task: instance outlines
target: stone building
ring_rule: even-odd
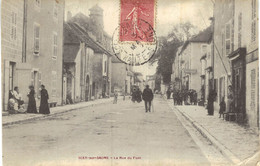
[[[259,81],[258,74],[259,76],[258,45],[258,0],[250,0],[246,1],[240,0],[234,1],[234,12],[233,16],[234,24],[234,51],[229,54],[229,59],[231,63],[231,74],[233,89],[235,97],[235,105],[237,112],[242,113],[244,121],[247,121],[250,127],[255,129],[259,128]]]
[[[1,38],[2,64],[1,62],[2,68],[2,110],[6,110],[9,96],[9,90],[13,90],[14,87],[20,85],[18,82],[18,77],[21,70],[21,65],[23,61],[24,63],[23,57],[24,53],[23,50],[23,29],[24,23],[23,25],[24,17],[24,0],[3,0],[1,10],[2,10],[1,15],[1,32],[2,30]]]
[[[111,89],[113,93],[116,89],[119,93],[124,94],[130,94],[131,89],[131,85],[132,87],[134,81],[133,76],[134,75],[133,72],[132,66],[130,66],[122,62],[114,56],[112,59],[112,79],[111,83],[112,89]]]
[[[11,33],[6,33],[6,37],[2,39],[3,42],[2,47],[4,51],[3,53],[3,57],[8,57],[4,62],[7,69],[9,70],[5,70],[6,75],[3,77],[9,77],[8,83],[3,84],[5,90],[3,92],[4,105],[6,106],[8,97],[7,91],[12,89],[14,86],[18,86],[26,104],[28,100],[26,96],[29,90],[28,86],[32,84],[35,88],[37,100],[37,105],[40,94],[39,88],[41,84],[44,84],[49,93],[49,102],[60,104],[62,103],[62,56],[63,34],[64,6],[64,0],[49,0],[45,1],[39,0],[28,0],[26,1],[7,1],[3,3],[4,12],[3,17],[7,24],[2,24],[4,29],[11,28]],[[10,39],[7,41],[7,35],[10,34]],[[14,45],[6,47],[8,43]],[[5,16],[6,13],[9,16]]]
[[[214,106],[215,110],[219,110],[219,105],[221,97],[224,97],[227,102],[228,86],[232,84],[231,73],[231,67],[228,56],[234,49],[234,30],[233,32],[234,22],[233,18],[234,10],[234,0],[228,0],[226,1],[216,1],[214,7],[213,18],[214,24],[213,41],[214,49],[212,49],[212,62],[213,60],[212,67],[213,72],[211,85],[213,89],[214,88],[217,94],[216,101]]]
[[[204,78],[203,78],[205,74],[204,71],[202,72],[200,60],[203,55],[207,54],[207,50],[209,46],[209,42],[211,39],[212,35],[212,31],[211,27],[208,27],[208,28],[204,30],[195,36],[185,42],[181,49],[178,56],[181,56],[178,58],[180,61],[182,88],[182,89],[186,89],[190,90],[191,89],[195,90],[198,94],[198,97],[201,98],[203,93],[202,90],[202,82],[204,82]]]
[[[111,90],[112,65],[112,56],[111,37],[104,31],[103,22],[103,9],[96,5],[90,9],[90,13],[89,17],[81,13],[78,13],[67,21],[76,25],[81,28],[81,31],[87,36],[86,40],[91,41],[96,46],[103,51],[93,50],[94,54],[90,58],[89,60],[91,68],[92,74],[91,79],[93,80],[90,83],[91,98],[102,98],[110,96]]]

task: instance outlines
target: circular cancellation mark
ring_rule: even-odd
[[[115,30],[112,39],[112,48],[117,58],[123,63],[135,66],[143,65],[151,59],[156,51],[157,47],[157,40],[155,32],[151,25],[147,22],[141,19],[139,21],[138,19],[138,24],[133,24],[130,20],[126,20],[119,25]]]

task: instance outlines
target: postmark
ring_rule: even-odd
[[[154,29],[155,23],[155,0],[141,0],[143,1],[135,0],[121,0],[120,9],[121,9],[120,16],[120,24],[114,32],[112,42],[112,47],[114,52],[118,59],[127,64],[135,66],[141,65],[147,62],[151,59],[155,52],[157,48],[157,41],[156,34]]]

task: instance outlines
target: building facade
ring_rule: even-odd
[[[9,41],[4,38],[2,48],[4,48],[3,57],[9,53],[8,59],[4,60],[5,65],[8,70],[5,70],[5,77],[10,77],[8,85],[5,82],[3,89],[4,96],[3,96],[5,108],[8,100],[7,90],[11,90],[14,86],[18,86],[25,102],[25,105],[28,101],[26,95],[29,91],[28,86],[33,84],[36,94],[37,106],[39,106],[40,89],[40,84],[44,84],[49,93],[49,102],[54,102],[58,104],[62,104],[62,59],[63,31],[64,9],[65,4],[64,0],[50,0],[46,1],[36,0],[28,0],[26,1],[20,1],[16,2],[10,1],[2,3],[7,6],[4,10],[11,8],[11,15],[12,16],[4,17],[4,20],[9,20],[11,24],[3,25],[5,30],[5,26],[9,26],[11,29],[11,36]],[[12,41],[13,46],[6,49],[5,43]],[[9,16],[10,12],[3,11]],[[13,58],[17,59],[14,61],[11,59]],[[10,76],[6,75],[8,71]]]
[[[213,45],[214,49],[212,49],[213,61],[213,66],[212,64],[213,72],[213,78],[210,86],[214,89],[217,95],[214,106],[215,110],[219,110],[220,99],[224,97],[226,102],[227,100],[228,90],[228,86],[232,85],[231,70],[231,65],[228,56],[234,49],[234,21],[233,17],[234,11],[234,0],[228,0],[226,1],[216,1],[214,5],[214,10],[213,14],[214,20],[214,28]]]
[[[18,79],[18,74],[20,71],[20,65],[22,64],[23,54],[24,56],[23,49],[23,38],[24,32],[23,34],[24,8],[24,0],[2,0],[2,6],[1,11],[2,9],[1,17],[2,21],[1,28],[2,33],[1,40],[2,66],[2,110],[6,110],[9,96],[9,90],[13,90],[15,86],[19,86]]]
[[[205,86],[205,62],[204,65],[201,65],[201,58],[207,54],[210,47],[209,43],[212,37],[212,31],[211,27],[209,27],[204,30],[184,43],[184,44],[181,49],[178,56],[180,56],[175,60],[179,60],[181,73],[179,74],[181,75],[182,89],[186,89],[189,90],[191,89],[196,91],[199,99],[205,99],[205,88],[202,87]],[[201,68],[204,67],[203,69]]]
[[[234,51],[230,53],[229,58],[231,62],[231,71],[232,83],[235,96],[235,106],[238,112],[244,113],[244,121],[247,121],[251,128],[259,128],[259,81],[258,74],[259,76],[258,47],[258,0],[249,0],[247,1],[239,0],[234,2],[234,13],[233,17],[234,23]],[[242,98],[241,96],[246,96]]]
[[[91,94],[91,99],[98,98],[102,98],[110,96],[111,90],[112,65],[112,56],[111,37],[104,31],[103,20],[103,9],[96,5],[90,9],[89,8],[90,13],[89,17],[81,13],[78,13],[67,21],[75,24],[80,27],[83,32],[85,36],[88,36],[86,40],[90,41],[100,49],[94,49],[94,55],[91,55],[89,58],[92,74],[92,82],[90,82],[91,90],[90,88]]]

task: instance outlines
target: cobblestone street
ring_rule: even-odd
[[[133,103],[129,100],[124,101],[120,99],[118,104],[110,104],[93,106],[47,117],[44,119],[36,120],[10,125],[6,125],[3,129],[3,159],[4,165],[43,165],[48,164],[59,165],[63,165],[71,163],[81,165],[127,165],[125,164],[134,165],[138,164],[145,165],[172,165],[176,164],[189,165],[226,165],[230,162],[224,157],[210,144],[199,134],[195,134],[196,139],[187,131],[164,99],[157,97],[154,102],[155,108],[155,112],[145,113],[143,103]],[[108,157],[108,159],[95,159],[95,157]],[[200,140],[200,144],[195,140]],[[94,160],[89,158],[94,156]],[[127,157],[132,157],[132,159],[127,159]]]

